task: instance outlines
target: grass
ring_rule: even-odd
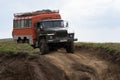
[[[99,49],[104,49],[110,51],[116,51],[120,52],[120,43],[87,43],[79,42],[74,44],[76,45],[74,46],[78,46],[86,48]]]
[[[96,51],[97,51],[98,49],[99,53],[95,54],[101,56],[103,58],[112,62],[120,65],[120,43],[89,43],[77,42],[79,43],[75,43],[76,50],[77,49],[82,49]],[[31,46],[28,44],[18,44],[13,41],[3,41],[5,42],[0,42],[0,54],[6,54],[4,53],[11,54],[20,54],[18,53],[23,54],[39,54],[39,49],[35,49]]]
[[[0,42],[0,53],[7,53],[11,54],[24,53],[38,53],[38,50],[36,50],[31,46],[28,44],[18,44],[13,41],[6,41],[4,42]]]
[[[20,52],[25,53],[37,53],[40,51],[36,49],[35,49],[31,46],[28,44],[18,44],[13,41],[7,41],[3,42],[0,42],[0,53],[12,53],[10,54],[14,53],[12,54],[22,53]],[[82,42],[79,42],[75,43],[75,46],[78,46],[84,48],[99,49],[103,49],[110,52],[114,52],[115,51],[120,52],[120,43],[88,43]]]
[[[39,50],[35,49],[31,46],[28,44],[17,44],[16,42],[12,41],[7,41],[3,42],[0,42],[0,53],[9,53],[13,54],[22,53],[39,53]],[[74,44],[76,45],[74,46],[78,46],[84,48],[99,49],[103,49],[110,52],[116,52],[114,51],[120,52],[120,43],[90,43],[78,42]]]

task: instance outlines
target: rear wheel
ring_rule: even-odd
[[[29,39],[25,39],[24,42],[25,43],[29,43]]]
[[[49,52],[49,48],[47,43],[46,43],[45,39],[41,39],[40,42],[39,46],[40,52],[41,55],[45,54]]]
[[[18,39],[17,42],[18,43],[22,43],[23,42],[22,39]]]
[[[74,43],[72,42],[68,42],[66,48],[67,53],[74,53]]]

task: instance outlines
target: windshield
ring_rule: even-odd
[[[63,20],[56,20],[52,21],[44,21],[42,22],[42,26],[45,28],[49,28],[60,27],[64,27],[64,23]]]

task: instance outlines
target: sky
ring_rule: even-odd
[[[69,23],[69,31],[70,31],[75,33],[75,37],[78,38],[78,41],[83,42],[120,42],[120,0],[54,0],[56,1],[50,0],[0,0],[1,11],[0,12],[0,27],[0,39],[7,38],[12,38],[13,21],[14,16],[12,15],[15,13],[24,12],[28,12],[45,9],[58,10],[59,10],[62,17],[62,19],[67,20]]]

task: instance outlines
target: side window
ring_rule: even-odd
[[[13,28],[18,28],[18,20],[14,20],[13,23]]]
[[[13,28],[19,28],[17,29],[22,28],[31,28],[32,26],[32,21],[29,19],[24,19],[22,20],[14,20],[13,23]]]
[[[27,19],[25,22],[25,27],[30,28],[32,27],[32,23],[31,19]]]
[[[24,27],[27,28],[31,28],[32,26],[32,20],[31,19],[28,19],[24,20]]]
[[[18,28],[18,20],[16,20],[15,23],[15,28]]]
[[[17,27],[15,28],[21,28],[21,21],[19,19],[17,22]]]
[[[29,18],[28,23],[29,21],[29,27],[28,25],[29,28],[32,27],[32,22]]]
[[[24,28],[24,20],[21,20],[21,28]]]
[[[28,29],[29,25],[29,22],[27,18],[26,22],[26,26]]]
[[[24,27],[27,27],[27,20],[24,20]]]
[[[13,22],[13,28],[16,28],[17,24],[16,26],[17,22],[15,19]]]

